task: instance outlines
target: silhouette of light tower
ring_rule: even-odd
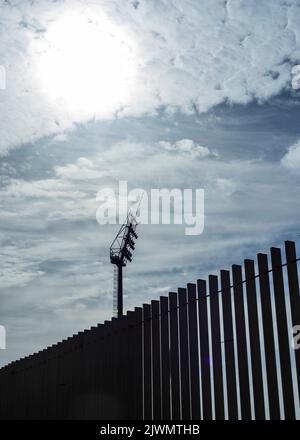
[[[115,265],[114,280],[114,295],[113,302],[114,314],[118,317],[123,316],[123,267],[125,267],[127,263],[132,261],[132,253],[135,248],[135,241],[133,240],[138,238],[136,232],[137,222],[133,214],[128,213],[126,221],[121,227],[110,247],[110,260],[113,265]]]

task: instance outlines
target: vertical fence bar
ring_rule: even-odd
[[[299,285],[297,263],[296,258],[297,260],[296,252],[295,243],[291,241],[285,241],[285,247],[287,267],[288,278],[288,282],[290,298],[291,311],[292,321],[293,326],[300,326],[300,298]],[[295,350],[296,369],[298,385],[298,394],[300,399],[300,349]]]
[[[97,352],[96,357],[96,366],[97,370],[96,385],[96,397],[97,395],[96,404],[96,408],[98,416],[96,417],[100,420],[103,419],[103,413],[102,409],[104,396],[103,395],[104,380],[103,376],[104,372],[104,360],[105,354],[103,351],[104,344],[103,341],[103,336],[105,333],[105,328],[104,324],[100,324],[97,326],[96,339],[96,347],[97,345],[96,352]],[[75,348],[74,353],[76,357],[76,346]]]
[[[212,343],[213,365],[214,388],[215,408],[215,416],[217,420],[224,420],[225,416],[224,407],[224,391],[223,386],[222,363],[221,345],[220,326],[219,301],[218,284],[218,277],[209,274],[210,310],[211,308],[211,323]]]
[[[16,392],[17,391],[16,386],[16,362],[14,361],[11,366],[11,373],[10,377],[11,383],[10,389],[12,390],[12,396],[10,400],[11,401],[10,412],[10,418],[13,419],[15,418],[16,414],[16,407],[14,403]],[[36,392],[35,383],[33,380],[31,384],[32,388],[32,393],[34,397]]]
[[[117,358],[117,389],[118,409],[118,413],[117,418],[120,420],[125,419],[127,416],[128,407],[127,384],[127,347],[126,343],[127,339],[126,329],[127,323],[127,319],[124,315],[118,317],[115,321],[115,328],[117,332],[115,336],[116,340]]]
[[[96,364],[97,360],[96,359],[97,355],[96,338],[97,327],[90,327],[89,336],[89,361],[88,370],[90,370],[90,392],[91,396],[90,399],[90,403],[89,418],[92,420],[98,420],[97,403],[96,376],[98,372],[96,368]],[[71,357],[72,353],[71,352],[71,347],[69,343],[69,354],[68,356],[70,364],[72,360]],[[117,386],[117,380],[115,380],[115,386]],[[72,371],[72,366],[70,366],[70,371]]]
[[[26,407],[26,418],[28,419],[32,419],[32,395],[33,387],[32,360],[32,356],[31,354],[28,358],[28,363],[27,382],[27,386]],[[9,395],[9,401],[8,412],[9,418],[11,418],[12,412],[13,393],[11,392]],[[11,364],[10,367],[10,372],[9,376],[10,382],[10,386],[9,388],[11,391],[13,375],[12,377],[13,364]],[[30,390],[31,398],[30,401],[28,398],[29,392]]]
[[[12,396],[11,391],[11,366],[9,363],[6,368],[6,372],[5,391],[6,389],[5,397],[6,395],[5,404],[5,409],[6,419],[9,420],[10,418],[11,400]],[[26,411],[26,415],[27,417],[27,413]],[[28,378],[28,373],[27,376]]]
[[[206,280],[197,279],[198,303],[199,330],[198,331],[200,339],[200,354],[201,376],[202,404],[203,411],[202,412],[204,420],[212,420],[212,406],[211,385],[210,368],[211,360],[209,348],[209,329],[207,305],[207,297]]]
[[[144,420],[152,420],[152,362],[151,337],[151,306],[148,304],[144,304],[143,307],[143,402],[143,416]]]
[[[170,319],[170,359],[171,381],[171,387],[172,397],[171,401],[172,415],[172,420],[180,420],[180,389],[179,366],[179,356],[178,333],[178,309],[177,311],[178,303],[177,305],[178,295],[174,292],[170,292],[169,295]]]
[[[70,337],[69,340],[69,361],[71,368],[71,374],[69,378],[69,382],[70,384],[68,392],[69,406],[69,413],[68,417],[70,421],[72,419],[74,418],[73,409],[73,404],[75,396],[74,390],[75,376],[76,372],[76,368],[74,360],[74,352],[75,354],[74,345],[74,337]],[[47,360],[48,366],[48,370],[49,368],[49,353],[48,356],[48,362]]]
[[[247,259],[245,262],[246,290],[247,296],[248,316],[249,330],[250,343],[253,384],[255,419],[261,420],[265,419],[265,415],[264,392],[263,385],[262,366],[260,344],[259,330],[256,287],[255,282],[255,274],[254,261]]]
[[[134,327],[134,312],[128,310],[127,314],[128,322],[127,330],[128,340],[127,345],[128,349],[128,353],[127,357],[128,361],[127,372],[126,374],[128,378],[128,414],[127,418],[131,420],[134,419],[135,403],[135,367],[134,363],[135,359],[135,352]]]
[[[191,415],[190,406],[190,392],[189,369],[188,337],[187,309],[187,291],[183,288],[178,288],[179,310],[179,336],[180,358],[180,372],[181,394],[181,415],[183,420],[190,419]]]
[[[267,382],[269,402],[270,420],[280,420],[280,408],[277,375],[277,371],[275,349],[275,344],[273,326],[273,321],[271,301],[270,290],[268,259],[267,255],[261,253],[257,255],[258,260],[259,282],[262,313],[262,317],[264,336],[265,355],[266,363]]]
[[[137,420],[142,420],[143,416],[142,411],[143,406],[142,397],[142,308],[136,307],[134,311],[134,326],[133,330],[134,334],[135,356],[134,364],[135,364],[135,409],[135,413],[134,418]]]
[[[55,382],[56,394],[55,411],[56,417],[59,421],[61,418],[61,392],[60,387],[61,367],[61,360],[60,362],[61,354],[61,346],[62,342],[60,341],[61,342],[57,343],[56,350],[56,375]]]
[[[281,249],[272,247],[271,251],[273,287],[274,292],[278,339],[280,364],[281,368],[281,375],[283,399],[285,419],[295,419],[295,410],[293,392],[293,385],[290,354],[289,346],[290,342],[288,329],[286,307],[283,273],[282,266]]]
[[[17,402],[15,402],[16,410],[16,415],[19,420],[22,419],[22,403],[21,399],[22,387],[22,366],[23,360],[19,360],[17,364],[17,378],[16,376],[17,381],[18,397]]]
[[[66,340],[63,340],[61,347],[60,369],[61,371],[60,383],[59,385],[61,397],[61,417],[64,421],[67,417],[67,413],[68,407],[67,399],[68,377],[68,373],[66,361]]]
[[[168,298],[160,296],[160,326],[161,336],[160,334],[161,342],[161,365],[162,369],[161,373],[162,381],[162,420],[170,420],[171,415],[170,406],[170,358],[169,335],[169,311]]]
[[[105,390],[105,394],[107,395],[109,404],[108,405],[109,410],[108,415],[109,420],[113,420],[117,418],[118,410],[117,392],[116,388],[117,384],[116,373],[116,352],[115,354],[116,346],[115,324],[112,320],[107,323],[108,329],[107,342],[109,347],[107,353],[108,357],[107,368],[107,375],[108,379],[107,384]],[[131,350],[129,356],[129,361],[132,366],[132,370],[131,393],[132,403],[129,409],[129,419],[133,416],[135,403],[134,398],[134,368],[133,364],[134,352],[134,346],[132,330],[130,329]]]
[[[87,351],[88,339],[87,330],[82,331],[79,354],[80,368],[80,390],[78,402],[81,408],[80,407],[81,414],[81,418],[85,420],[88,419],[88,396],[87,392],[89,371],[88,373],[88,360],[86,356]]]
[[[222,292],[221,296],[222,300],[223,316],[224,339],[225,349],[226,375],[227,391],[228,413],[229,420],[234,420],[238,419],[237,389],[236,380],[235,358],[234,351],[233,325],[232,314],[231,290],[230,285],[230,275],[229,271],[221,270],[221,286]]]
[[[124,388],[124,383],[127,379],[125,372],[124,361],[124,344],[123,339],[124,329],[123,329],[125,317],[121,316],[117,318],[112,318],[113,342],[113,356],[114,374],[114,378],[113,395],[115,404],[114,413],[114,418],[119,420],[125,418],[124,413],[124,395],[125,397]]]
[[[106,372],[106,365],[107,359],[106,345],[107,339],[106,335],[107,331],[106,322],[104,322],[101,328],[100,338],[99,343],[99,352],[100,350],[99,357],[99,395],[100,399],[99,404],[99,419],[101,420],[105,419],[105,410],[106,412],[105,405],[106,407],[105,394]]]
[[[242,270],[241,266],[233,265],[232,268],[235,315],[235,324],[237,345],[238,370],[240,394],[241,416],[242,420],[251,420],[251,405],[250,394],[249,371],[248,365],[247,344],[246,333],[244,300],[242,280]]]
[[[157,420],[161,419],[161,383],[160,360],[160,339],[159,316],[159,301],[153,300],[151,302],[151,328],[152,350],[152,373],[153,379],[152,384],[153,406],[153,419]]]
[[[118,410],[117,390],[116,389],[117,385],[116,358],[116,337],[114,323],[112,319],[108,324],[109,328],[108,341],[109,346],[108,353],[108,373],[107,373],[109,380],[107,384],[106,391],[109,401],[109,414],[108,416],[111,421],[117,418]],[[130,408],[130,416],[132,417],[134,413],[135,398],[134,389],[134,376],[131,385],[132,405]],[[131,352],[130,361],[133,366],[134,360],[134,348],[133,348]],[[130,328],[130,334],[132,343],[132,347],[134,347],[133,332]],[[132,368],[132,374],[134,375],[134,365]],[[133,314],[131,311],[132,315],[132,322],[133,320]]]
[[[201,416],[200,384],[199,383],[199,361],[198,342],[197,319],[196,289],[196,285],[188,283],[187,288],[188,316],[188,328],[189,350],[190,379],[191,409],[191,420],[199,420]]]
[[[98,405],[97,393],[96,380],[96,376],[98,375],[98,371],[96,366],[97,362],[97,343],[96,345],[97,327],[92,326],[90,330],[90,342],[89,346],[90,358],[90,363],[91,377],[90,384],[91,390],[90,419],[97,420],[98,418],[98,409],[97,405]],[[71,346],[70,344],[69,353],[69,360],[72,364],[72,357]],[[119,377],[115,379],[115,389],[118,385],[118,381]],[[72,371],[72,365],[69,370]]]
[[[40,407],[40,419],[44,421],[47,417],[47,410],[48,398],[46,390],[47,378],[47,352],[48,351],[44,350],[41,353],[41,377],[40,394],[41,398]],[[22,382],[21,385],[22,387]],[[21,404],[22,406],[22,401]]]
[[[49,365],[48,374],[48,390],[49,388],[48,397],[48,414],[47,418],[50,420],[53,420],[54,410],[55,394],[55,390],[54,385],[55,379],[54,374],[55,376],[53,357],[53,346],[50,346],[47,351],[48,351],[49,360],[48,361]],[[28,376],[28,359],[26,359],[26,380]]]
[[[4,368],[2,369],[0,369],[0,388],[2,391],[0,395],[0,418],[5,421],[6,417],[5,405],[6,393],[6,389],[5,384],[6,386],[6,379],[5,381],[6,375],[6,369]],[[22,394],[22,399],[23,397],[23,392]]]

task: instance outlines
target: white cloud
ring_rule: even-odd
[[[65,166],[55,166],[55,172],[58,177],[71,180],[99,179],[110,174],[110,170],[101,169],[101,159],[98,158],[97,168],[96,169],[94,163],[90,160],[84,157],[80,157],[75,164],[69,164]]]
[[[281,160],[281,164],[286,168],[292,171],[296,172],[300,172],[300,141],[298,141],[298,142],[291,146],[289,148],[287,152],[283,157]]]
[[[176,143],[171,143],[166,141],[162,141],[158,142],[159,147],[169,151],[173,151],[179,153],[191,155],[192,157],[205,158],[211,156],[216,156],[216,153],[212,154],[208,148],[200,145],[196,143],[190,139],[182,139],[175,142]]]
[[[65,142],[69,140],[69,135],[66,133],[59,133],[53,137],[51,141],[51,143],[60,142]]]
[[[216,185],[217,189],[223,192],[224,194],[229,196],[233,194],[236,190],[236,186],[235,182],[231,179],[225,178],[217,178],[216,181]]]
[[[98,4],[77,0],[68,0],[64,2],[52,2],[45,0],[33,3],[26,0],[12,5],[8,2],[1,5],[0,32],[0,62],[7,70],[7,89],[0,91],[0,128],[1,138],[0,153],[4,154],[13,147],[53,133],[60,133],[71,128],[74,122],[84,122],[92,118],[98,119],[149,114],[154,114],[157,108],[163,106],[170,112],[178,110],[188,113],[205,111],[222,102],[247,104],[253,100],[265,101],[290,86],[290,66],[299,60],[300,27],[300,8],[297,0],[271,2],[267,0],[252,2],[245,0],[233,0],[225,2],[220,0],[186,1],[178,0],[142,2],[135,9],[131,2],[105,0]],[[135,86],[125,101],[113,100],[114,106],[104,106],[99,95],[87,109],[67,108],[62,101],[54,100],[41,90],[37,67],[39,63],[50,23],[55,23],[59,17],[67,16],[71,12],[105,16],[122,34],[127,35],[133,51],[136,46],[136,69]],[[84,87],[84,82],[77,87]]]
[[[22,200],[25,198],[34,198],[53,199],[70,197],[75,198],[80,198],[84,196],[84,193],[78,189],[74,189],[69,182],[64,182],[57,179],[48,179],[32,181],[27,181],[20,179],[12,179],[7,187],[0,192],[0,200],[11,200],[13,202],[17,200]]]

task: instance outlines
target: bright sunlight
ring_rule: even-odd
[[[125,104],[133,90],[136,68],[137,64],[133,42],[116,26],[112,24],[104,17],[89,17],[78,14],[72,14],[61,18],[49,25],[45,38],[40,44],[37,65],[37,73],[40,86],[47,97],[58,102],[67,111],[79,112],[83,114],[88,114],[92,112],[104,115]]]

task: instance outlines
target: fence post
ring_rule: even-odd
[[[161,383],[160,360],[160,340],[159,333],[160,335],[159,322],[159,301],[155,300],[151,300],[151,328],[152,350],[152,371],[153,379],[152,384],[153,406],[153,419],[157,420],[161,419]]]
[[[247,296],[248,314],[249,334],[250,340],[251,360],[253,384],[255,419],[260,420],[265,420],[265,410],[264,397],[263,382],[260,343],[259,328],[258,318],[257,295],[255,281],[255,276],[254,261],[246,259],[245,262],[246,290]]]
[[[179,312],[179,337],[180,357],[181,399],[181,416],[183,420],[190,419],[191,415],[190,408],[190,390],[189,369],[188,346],[188,336],[187,313],[187,291],[183,288],[178,288]]]
[[[240,394],[241,416],[242,420],[251,420],[251,407],[250,392],[249,373],[247,349],[246,328],[245,319],[244,296],[242,281],[242,268],[238,265],[233,265],[232,268],[233,284],[235,315],[235,322],[237,345],[238,368],[239,382]]]
[[[218,420],[224,420],[225,416],[224,405],[224,391],[223,386],[222,363],[221,345],[220,324],[219,303],[218,282],[218,278],[213,275],[209,275],[209,286],[210,300],[211,322],[212,345],[213,363],[214,390],[215,406],[215,418]]]
[[[174,292],[170,292],[169,295],[170,319],[170,353],[171,385],[171,392],[172,397],[171,401],[172,415],[172,420],[180,420],[180,390],[179,367],[179,357],[178,334],[178,308],[177,301],[178,295]]]
[[[210,368],[211,362],[211,358],[209,348],[209,329],[207,305],[207,295],[206,280],[197,279],[198,303],[198,310],[199,322],[198,320],[199,329],[198,331],[200,339],[200,354],[201,376],[202,407],[203,408],[202,413],[204,420],[212,420],[212,406],[211,383]]]
[[[151,337],[151,306],[148,304],[144,304],[143,307],[143,416],[144,420],[152,420],[152,360]]]
[[[223,315],[223,320],[225,352],[226,372],[228,414],[229,420],[238,420],[237,390],[235,362],[233,333],[232,312],[230,278],[229,271],[221,270],[221,284],[222,294],[221,292]]]
[[[135,419],[142,420],[143,416],[143,410],[142,387],[143,374],[142,355],[142,320],[142,308],[138,307],[135,307],[134,312],[134,327],[133,331],[134,335],[135,355]]]
[[[266,254],[260,254],[257,255],[258,261],[259,279],[263,326],[265,353],[266,364],[267,382],[270,417],[271,420],[280,420],[280,410],[278,386],[274,336],[273,327],[273,321],[270,291],[269,271],[268,262],[268,258]]]
[[[297,265],[297,260],[296,252],[295,243],[291,241],[285,241],[285,248],[287,265],[288,281],[289,289],[292,320],[293,326],[300,326],[300,300],[299,285]],[[295,354],[296,366],[297,379],[298,383],[298,395],[300,399],[300,349],[294,350]]]
[[[285,418],[288,419],[295,419],[295,411],[293,391],[293,384],[291,366],[290,350],[289,347],[290,341],[287,320],[286,305],[284,283],[282,266],[281,249],[272,247],[271,249],[272,271],[273,284],[275,303],[275,307],[277,323],[277,327],[279,350],[279,354],[281,370],[281,375],[283,398]]]
[[[171,413],[170,410],[170,358],[169,335],[169,311],[168,298],[161,296],[160,299],[160,324],[161,352],[161,362],[162,370],[161,374],[162,380],[162,419],[166,420],[170,420]]]
[[[188,327],[189,349],[190,380],[191,394],[191,416],[192,420],[199,420],[201,416],[201,403],[200,396],[199,373],[199,362],[198,341],[197,318],[196,290],[196,285],[188,283],[187,288],[188,316]]]
[[[125,371],[126,376],[128,379],[128,389],[127,393],[128,399],[127,411],[128,415],[127,417],[130,421],[135,419],[135,383],[136,379],[135,374],[135,364],[134,366],[135,358],[135,350],[136,350],[134,334],[135,314],[133,311],[127,311],[127,338],[128,336],[127,345],[127,367]]]

